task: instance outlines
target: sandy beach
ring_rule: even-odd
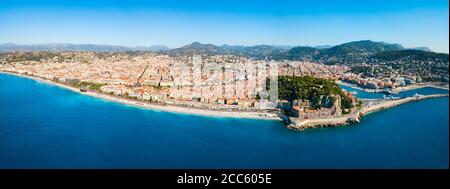
[[[56,86],[76,92],[80,94],[86,95],[110,101],[132,106],[137,107],[154,110],[169,112],[186,114],[206,116],[219,117],[242,118],[258,119],[273,120],[282,120],[275,114],[269,113],[249,112],[227,111],[208,110],[202,109],[183,107],[169,105],[165,105],[151,104],[147,102],[142,101],[138,101],[117,97],[96,92],[89,91],[85,92],[81,92],[80,89],[40,78],[22,74],[14,73],[0,71],[0,73],[8,74],[31,79],[47,84]]]
[[[44,79],[27,75],[7,72],[0,72],[1,73],[8,74],[31,79],[51,85],[52,85],[67,89],[77,93],[98,98],[131,106],[160,111],[188,114],[217,117],[243,118],[275,120],[281,120],[281,118],[274,114],[269,113],[249,112],[227,111],[208,110],[204,109],[192,108],[169,105],[165,105],[153,104],[146,102],[128,99],[123,98],[91,91],[81,92],[79,88],[72,87]],[[416,97],[410,97],[398,100],[388,101],[368,107],[357,110],[350,114],[344,116],[333,118],[314,119],[302,120],[291,118],[288,128],[296,129],[300,129],[331,126],[342,126],[354,122],[359,122],[360,117],[372,112],[396,106],[413,101],[448,96],[448,94],[435,94],[433,95],[427,95]],[[440,87],[438,86],[427,83],[428,84],[414,85],[404,87],[397,90],[408,90],[426,87]],[[449,88],[441,87],[445,90]]]

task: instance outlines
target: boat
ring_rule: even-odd
[[[414,97],[418,98],[416,97],[422,97],[424,95],[418,94],[417,91],[414,95]]]
[[[393,90],[385,89],[381,91],[383,92],[381,93],[388,94],[388,95],[395,94],[391,91]]]
[[[80,91],[83,92],[87,92],[87,90],[82,88],[80,88]]]

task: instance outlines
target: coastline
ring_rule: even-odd
[[[414,84],[402,87],[399,87],[392,89],[392,92],[397,93],[404,91],[418,89],[428,87],[434,88],[438,89],[449,90],[449,88],[448,83],[446,86],[442,86],[442,83],[436,82],[426,82],[428,83],[424,83]],[[355,84],[353,84],[338,80],[336,83],[339,84],[354,88],[360,90],[370,93],[377,93],[382,91],[383,90],[377,89],[368,89],[360,87]]]
[[[81,92],[79,88],[69,86],[59,83],[33,76],[10,72],[0,71],[0,74],[7,74],[30,79],[40,82],[55,86],[69,90],[80,94],[89,96],[105,100],[135,107],[143,108],[145,109],[162,111],[167,112],[185,114],[190,115],[194,115],[214,117],[237,118],[259,119],[262,120],[281,120],[277,115],[270,113],[262,113],[265,115],[272,115],[270,116],[264,116],[257,112],[249,112],[227,111],[210,110],[168,105],[163,105],[151,104],[147,102],[141,101],[137,101],[129,99],[122,98],[91,91]]]
[[[437,94],[414,97],[408,97],[403,99],[384,102],[370,107],[366,107],[356,110],[350,114],[344,116],[332,118],[311,119],[305,120],[299,120],[295,118],[289,118],[285,116],[280,117],[272,113],[262,113],[265,115],[261,115],[261,113],[255,112],[226,111],[212,110],[185,107],[170,105],[166,105],[152,104],[147,102],[130,99],[127,99],[97,92],[91,91],[81,92],[79,88],[70,86],[33,76],[15,73],[0,71],[0,74],[7,74],[30,79],[69,90],[70,90],[79,94],[86,95],[108,101],[130,106],[152,110],[191,115],[196,115],[213,117],[236,118],[242,118],[266,120],[276,120],[280,121],[282,120],[288,123],[286,128],[297,130],[303,130],[309,128],[345,126],[354,123],[359,123],[361,118],[367,114],[400,105],[406,103],[431,98],[444,97],[448,97],[448,94]],[[410,90],[429,86],[434,87],[427,84],[424,85],[403,87],[401,90]]]
[[[392,90],[392,91],[396,93],[404,91],[418,89],[428,87],[434,88],[438,89],[449,90],[449,88],[448,83],[446,86],[442,86],[442,84],[437,82],[428,82],[430,83],[415,84],[407,86],[402,87],[398,87]]]
[[[385,109],[391,108],[403,104],[411,102],[416,101],[432,98],[447,97],[450,95],[448,94],[435,94],[431,95],[428,95],[416,97],[409,97],[399,100],[389,101],[382,103],[369,107],[365,107],[357,110],[348,115],[334,118],[315,119],[305,120],[301,120],[291,119],[290,122],[291,122],[287,127],[291,129],[299,130],[303,130],[308,128],[329,127],[347,126],[353,123],[359,123],[361,118],[368,114]]]

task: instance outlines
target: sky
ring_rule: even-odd
[[[134,46],[166,45],[173,48],[178,47],[197,41],[203,43],[238,45],[255,45],[259,44],[308,46],[325,45],[335,45],[358,40],[370,40],[401,44],[406,47],[428,47],[437,52],[449,53],[449,0],[372,0],[368,1],[352,0],[298,0],[294,1],[272,0],[215,0],[195,0],[191,1],[173,0],[155,0],[151,1],[133,0],[80,0],[76,1],[62,0],[0,0],[0,43],[34,44],[51,43],[98,44]]]

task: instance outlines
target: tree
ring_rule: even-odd
[[[310,101],[310,107],[316,109],[323,107],[329,107],[329,102],[334,103],[336,100],[331,96],[335,95],[339,95],[341,98],[341,109],[352,109],[352,101],[342,90],[334,81],[327,79],[320,78],[316,78],[309,76],[304,76],[300,77],[296,76],[278,76],[278,85],[279,99],[287,100],[291,102],[294,100],[304,99]],[[327,101],[328,98],[331,101]]]

